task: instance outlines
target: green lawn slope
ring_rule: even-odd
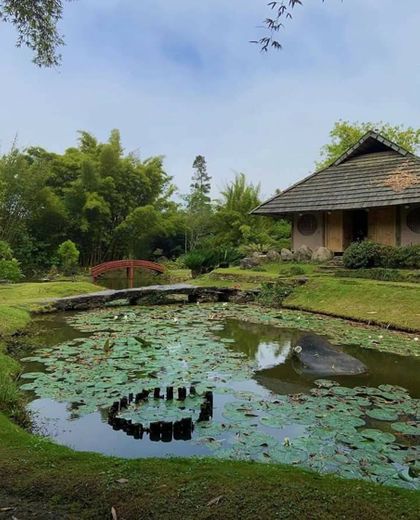
[[[306,284],[296,288],[293,292],[284,302],[285,307],[304,310],[336,316],[413,331],[420,331],[420,284],[382,282],[370,280],[352,279],[342,279],[335,277],[324,276],[309,279]]]

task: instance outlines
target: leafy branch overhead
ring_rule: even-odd
[[[18,34],[16,44],[19,47],[26,46],[34,52],[33,62],[40,67],[50,67],[59,65],[61,60],[61,56],[57,50],[64,44],[63,36],[58,31],[57,24],[62,17],[63,11],[64,0],[0,0],[0,21],[12,24],[15,28]]]
[[[0,0],[0,20],[13,25],[17,32],[16,46],[20,47],[25,46],[34,52],[33,62],[40,67],[49,67],[58,66],[62,60],[59,50],[64,44],[63,36],[59,31],[57,26],[62,17],[65,2],[70,0]],[[292,18],[292,13],[295,7],[303,4],[303,0],[286,0],[272,1],[267,4],[273,13],[264,20],[264,26],[269,32],[269,34],[251,43],[258,43],[263,51],[267,51],[271,48],[282,48],[281,44],[275,36],[284,25],[282,21]]]
[[[284,26],[283,20],[292,19],[293,15],[292,14],[295,7],[304,5],[302,0],[284,0],[276,1],[272,0],[267,4],[273,14],[264,20],[263,25],[268,31],[268,35],[264,36],[258,40],[255,40],[250,43],[255,43],[260,45],[262,51],[267,52],[270,48],[281,49],[282,47],[281,43],[277,39],[276,35]]]

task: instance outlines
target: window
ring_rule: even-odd
[[[297,224],[298,231],[305,236],[313,235],[318,227],[317,217],[313,214],[308,213],[303,215],[299,217]]]
[[[406,220],[407,226],[411,231],[415,233],[420,234],[420,207],[412,209],[407,213],[407,215]]]

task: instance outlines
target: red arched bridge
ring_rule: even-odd
[[[160,264],[154,262],[143,260],[118,260],[102,263],[93,267],[90,270],[94,282],[103,274],[110,271],[121,269],[127,269],[127,278],[129,283],[129,287],[133,289],[134,283],[134,273],[135,269],[145,269],[161,274],[164,272],[165,268]]]

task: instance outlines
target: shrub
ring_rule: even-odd
[[[262,283],[260,292],[257,298],[258,303],[266,306],[275,307],[280,307],[283,301],[286,297],[290,295],[293,290],[293,286],[282,281],[279,280],[274,283]]]
[[[65,275],[74,275],[77,271],[79,255],[80,255],[79,251],[76,246],[75,243],[70,240],[68,240],[60,244],[57,251],[60,261],[60,265]]]
[[[343,262],[345,267],[352,269],[359,269],[376,267],[389,268],[410,268],[415,269],[420,268],[420,245],[402,246],[404,247],[384,246],[367,240],[351,244],[346,250],[343,255]]]
[[[382,268],[372,268],[370,269],[361,269],[350,271],[339,271],[334,274],[338,277],[351,278],[362,278],[385,281],[403,281],[408,279],[396,269]]]
[[[13,256],[13,252],[8,243],[4,241],[0,241],[0,260],[12,260]]]
[[[240,259],[241,255],[235,248],[217,248],[215,249],[197,249],[185,254],[181,259],[183,265],[192,270],[193,277],[210,271],[222,264],[226,266]]]
[[[393,267],[410,268],[416,269],[420,268],[420,245],[414,245],[410,246],[405,246],[398,248],[393,248],[396,250],[394,254],[394,263]]]
[[[22,279],[23,275],[20,267],[20,263],[14,258],[10,260],[0,260],[0,280],[4,280],[10,282],[17,282]]]
[[[292,265],[289,270],[290,275],[296,276],[299,275],[304,275],[305,273],[305,271],[303,267],[298,265]]]
[[[8,243],[4,241],[0,241],[0,280],[11,282],[16,282],[20,280],[23,276],[20,266],[20,262],[13,257],[13,252]]]
[[[382,246],[371,241],[365,240],[366,241],[352,243],[345,251],[343,255],[343,262],[345,267],[351,269],[357,269],[375,267],[380,265],[381,261],[381,252]]]

